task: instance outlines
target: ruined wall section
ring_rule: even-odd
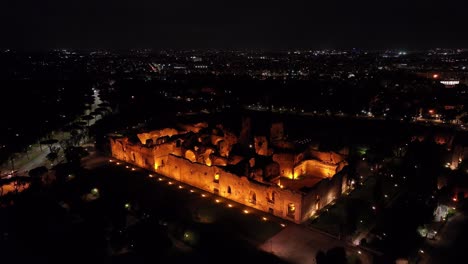
[[[273,160],[274,161],[278,163],[280,168],[279,171],[280,175],[284,177],[292,178],[293,171],[295,158],[295,154],[291,153],[275,153],[272,158]]]
[[[301,222],[305,221],[317,213],[318,210],[320,210],[339,197],[346,189],[347,175],[340,172],[335,175],[331,178],[326,178],[322,180],[317,184],[304,196],[302,201],[301,218]]]
[[[255,136],[254,139],[255,151],[257,155],[266,156],[270,155],[268,147],[268,142],[266,137],[264,136]]]
[[[134,164],[140,167],[152,170],[160,166],[164,166],[167,162],[168,156],[172,154],[173,155],[181,155],[180,148],[176,147],[175,143],[171,142],[158,145],[152,147],[148,147],[144,145],[137,143],[130,143],[127,138],[120,138],[116,139],[111,139],[111,146],[112,156],[120,160]]]
[[[306,158],[309,159],[315,159],[328,163],[337,164],[344,161],[345,160],[345,156],[332,151],[320,151],[310,148],[309,148],[307,153],[305,153]]]
[[[178,124],[178,127],[183,131],[197,133],[199,133],[200,130],[208,127],[208,124],[205,122],[199,122],[201,123],[191,124]]]
[[[270,132],[270,141],[284,140],[284,124],[281,122],[278,123],[274,123],[271,125]]]
[[[301,218],[301,205],[302,195],[301,193],[279,188],[277,185],[267,184],[263,184],[250,180],[244,176],[240,176],[230,173],[219,167],[215,166],[206,166],[202,164],[194,163],[182,158],[170,154],[164,167],[159,167],[156,172],[176,180],[218,195],[256,209],[271,213],[277,216],[299,223]],[[294,215],[288,215],[288,205],[293,203],[296,209]],[[216,180],[215,174],[219,178]]]
[[[312,176],[324,178],[327,178],[331,177],[336,174],[338,165],[331,164],[322,162],[317,160],[305,160],[298,164],[294,169],[294,177],[305,176]]]
[[[148,139],[150,139],[154,142],[156,142],[157,139],[161,137],[170,137],[174,135],[178,135],[179,133],[180,132],[175,129],[171,128],[163,128],[165,129],[151,131],[151,132],[137,134],[137,136],[142,144],[145,144]]]
[[[182,157],[182,150],[174,141],[150,147],[137,143],[130,143],[127,138],[114,138],[110,140],[111,144],[112,156],[116,158],[156,172],[166,176],[256,209],[268,212],[282,218],[299,223],[309,218],[316,208],[320,209],[341,194],[343,179],[343,175],[339,173],[328,179],[324,179],[306,194],[301,192],[281,188],[273,183],[261,183],[243,176],[239,176],[225,171],[222,167],[214,166],[207,166],[203,164],[194,163]],[[271,170],[270,175],[280,173],[285,176],[292,173],[295,157],[293,153],[281,153],[273,155],[273,160],[279,164],[274,163],[265,170]],[[324,164],[316,160],[304,161],[305,171],[310,171],[317,168],[337,169],[337,165]]]

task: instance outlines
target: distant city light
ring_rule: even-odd
[[[440,81],[441,84],[448,86],[454,86],[459,84],[461,82],[457,80],[446,80],[444,81]]]

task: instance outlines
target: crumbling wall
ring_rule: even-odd
[[[204,190],[210,192],[237,202],[266,212],[270,212],[277,216],[296,222],[300,222],[302,205],[301,207],[302,194],[288,190],[282,189],[276,185],[268,184],[263,184],[250,180],[244,176],[240,176],[230,173],[219,167],[215,166],[210,167],[205,165],[191,162],[182,158],[170,155],[165,166],[155,171],[166,176]],[[293,203],[297,209],[293,216],[287,216],[287,210],[289,203]],[[275,200],[271,200],[272,192],[275,192]],[[219,180],[215,180],[215,174],[219,174]]]
[[[156,142],[158,138],[167,136],[169,137],[179,134],[179,131],[175,130],[177,129],[169,128],[163,128],[165,129],[150,131],[152,132],[141,133],[137,134],[137,136],[142,144],[145,144],[148,139],[152,139],[154,143],[155,142]]]
[[[344,192],[346,187],[347,177],[344,173],[338,173],[331,178],[325,178],[315,185],[312,189],[307,192],[302,201],[302,209],[301,222],[305,221],[317,213],[318,210],[320,210],[336,199],[341,196],[342,192]]]
[[[294,169],[294,177],[297,177],[305,175],[310,175],[323,178],[327,178],[331,177],[336,174],[337,170],[337,165],[325,163],[322,162],[317,160],[305,160],[298,164]]]
[[[278,163],[280,168],[279,171],[281,176],[291,178],[293,172],[295,155],[292,153],[275,153],[272,158],[273,160],[274,161]]]
[[[270,132],[270,140],[272,141],[283,140],[284,138],[284,124],[282,123],[274,123],[271,125]]]
[[[325,162],[335,164],[337,164],[345,160],[345,156],[334,152],[332,151],[320,151],[312,149],[309,149],[309,154],[311,158],[319,160]]]
[[[254,136],[255,151],[257,155],[260,155],[265,156],[269,155],[268,146],[268,142],[265,136],[256,136],[255,138]]]

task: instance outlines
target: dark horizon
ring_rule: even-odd
[[[341,3],[334,1],[312,3],[296,0],[285,3],[258,1],[254,3],[205,1],[194,3],[184,0],[176,2],[159,2],[144,0],[129,2],[119,0],[102,2],[82,1],[63,2],[54,0],[40,2],[28,0],[14,2],[1,8],[2,48],[27,49],[44,49],[65,48],[88,49],[129,49],[133,48],[176,49],[343,49],[351,48],[378,49],[396,48],[401,49],[454,48],[468,47],[468,35],[464,34],[467,26],[463,12],[468,7],[466,2],[450,0],[433,4],[419,0],[408,3],[402,0],[390,1],[386,4],[367,0],[349,3]]]

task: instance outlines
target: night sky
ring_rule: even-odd
[[[309,1],[289,0],[284,1],[244,0],[235,1],[227,0],[170,0],[164,1],[146,0],[4,0],[0,4],[0,20],[1,38],[0,47],[9,48],[145,48],[253,48],[276,49],[307,48],[397,48],[468,47],[468,19],[466,15],[468,4],[466,0],[423,1],[419,0],[343,0]]]

